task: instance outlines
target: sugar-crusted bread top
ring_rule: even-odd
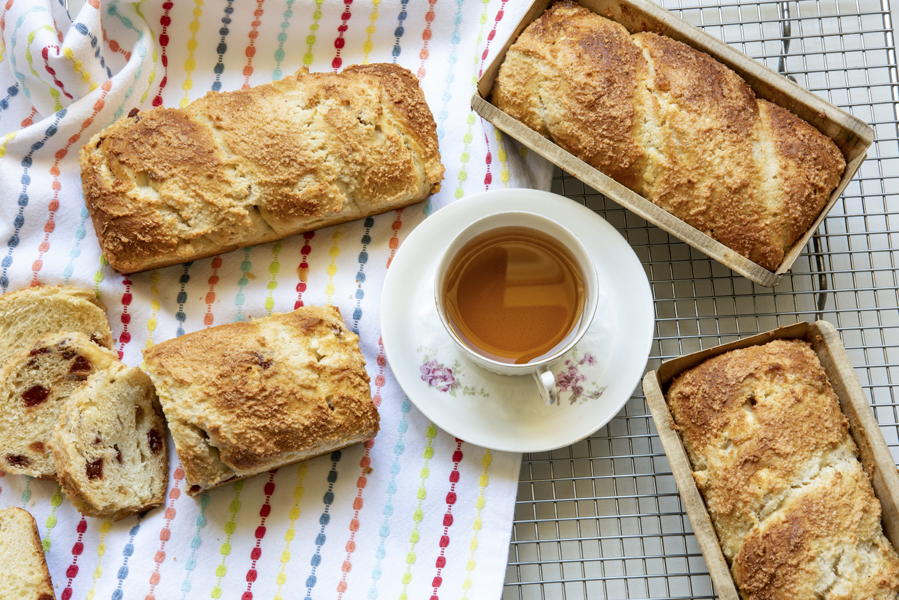
[[[879,594],[856,597],[894,598],[899,589],[899,557],[884,537],[880,525],[880,506],[857,458],[857,451],[837,398],[816,355],[803,340],[778,340],[733,351],[711,358],[678,376],[668,389],[667,400],[722,547],[744,599],[815,598],[808,590],[865,588],[868,574],[879,582]]]
[[[103,253],[116,270],[131,272],[187,261],[390,210],[418,202],[439,189],[444,170],[440,160],[435,122],[415,76],[405,68],[390,64],[351,65],[340,73],[309,73],[305,67],[291,77],[252,88],[221,93],[212,92],[182,108],[158,108],[124,118],[94,136],[80,151],[84,194]]]
[[[222,325],[163,342],[144,351],[146,367],[154,381],[192,493],[240,476],[253,474],[373,437],[378,430],[378,412],[371,400],[369,382],[356,334],[346,328],[336,307],[309,307],[252,321]]]
[[[824,465],[837,458],[854,457],[857,451],[848,433],[848,422],[840,410],[838,401],[812,350],[803,342],[778,340],[762,346],[754,346],[713,357],[678,377],[669,388],[667,399],[693,466],[694,476],[716,521],[727,534],[718,533],[726,556],[733,559],[749,530],[761,521],[772,502],[776,505],[791,488],[809,480]]]
[[[35,286],[0,295],[0,368],[15,354],[35,340],[47,334],[63,331],[83,332],[101,347],[112,348],[112,336],[106,315],[106,308],[97,298],[94,291],[70,286]]]
[[[30,513],[20,508],[12,507],[0,511],[0,598],[20,600],[56,600],[36,522]]]
[[[775,271],[786,253],[820,214],[845,169],[845,159],[832,141],[809,124],[779,106],[757,98],[751,88],[737,74],[708,55],[668,37],[649,32],[630,34],[623,26],[568,0],[554,3],[544,15],[530,24],[508,50],[492,91],[492,102],[500,109],[653,203],[768,270]]]
[[[119,362],[117,355],[112,351],[96,345],[82,332],[60,332],[46,335],[20,351],[0,369],[0,469],[7,472],[48,479],[55,477],[56,471],[49,443],[60,412],[72,393],[82,385],[92,373]]]
[[[788,600],[826,598],[830,600],[842,599],[895,600],[899,591],[899,558],[881,530],[881,507],[858,460],[839,460],[826,467],[799,493],[789,495],[780,509],[748,535],[742,549],[735,559],[732,571],[736,582],[745,598]]]

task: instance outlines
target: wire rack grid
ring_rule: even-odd
[[[664,360],[801,320],[827,319],[837,327],[895,459],[899,459],[899,400],[894,379],[899,380],[899,291],[894,226],[899,220],[899,96],[894,28],[888,0],[847,0],[732,2],[725,0],[665,0],[663,6],[872,125],[876,138],[865,163],[800,258],[775,290],[757,286],[597,193],[574,178],[556,171],[552,191],[587,205],[615,225],[636,251],[650,280],[655,301],[656,333],[647,370],[654,369]],[[503,599],[712,598],[716,596],[643,397],[639,388],[620,414],[596,434],[566,449],[523,456]]]

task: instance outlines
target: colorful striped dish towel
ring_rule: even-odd
[[[550,187],[550,165],[520,149],[469,110],[476,78],[521,17],[527,3],[498,0],[154,0],[134,3],[88,0],[70,15],[61,0],[3,0],[0,58],[0,187],[3,191],[0,291],[13,290],[36,283],[65,283],[94,288],[108,308],[117,350],[125,363],[138,367],[144,347],[205,327],[291,310],[304,304],[334,304],[359,333],[381,419],[381,433],[371,442],[231,484],[190,499],[184,492],[184,475],[173,450],[169,486],[164,507],[114,523],[80,516],[54,483],[0,473],[0,507],[22,506],[36,516],[58,599],[166,598],[319,598],[354,599],[499,598],[504,578],[521,456],[472,446],[439,430],[416,410],[397,385],[380,344],[379,293],[391,259],[408,234],[433,211],[468,194],[503,187]],[[77,150],[95,133],[134,108],[178,107],[213,90],[232,90],[285,77],[306,64],[312,71],[339,70],[347,64],[394,61],[416,73],[435,117],[446,175],[442,191],[427,202],[402,210],[191,263],[128,276],[115,273],[102,258],[81,193]]]

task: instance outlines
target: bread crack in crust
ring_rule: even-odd
[[[163,342],[144,351],[147,369],[155,384],[183,467],[191,495],[240,477],[248,476],[326,453],[373,437],[378,431],[379,417],[370,395],[369,379],[358,343],[358,336],[346,328],[336,307],[307,307],[257,320],[222,325]]]
[[[293,76],[254,88],[222,93],[211,92],[181,109],[158,108],[120,120],[93,137],[80,151],[84,195],[103,253],[115,269],[127,273],[180,263],[407,206],[420,201],[439,190],[444,171],[439,155],[436,125],[414,74],[395,64],[352,65],[340,73],[310,73],[304,68]]]
[[[632,35],[622,26],[568,0],[558,2],[525,30],[507,52],[491,94],[494,105],[610,177],[767,270],[775,271],[789,248],[808,230],[839,182],[845,167],[844,158],[830,139],[788,111],[757,97],[738,75],[708,55],[665,36],[646,32]]]
[[[719,355],[678,376],[668,389],[667,400],[722,547],[743,599],[895,599],[899,593],[899,557],[881,531],[881,507],[863,470],[846,419],[816,355],[803,340],[780,340]]]
[[[94,373],[119,362],[115,352],[94,344],[87,335],[79,332],[52,333],[36,341],[8,361],[0,371],[0,460],[0,469],[7,472],[48,479],[57,475],[50,447],[50,442],[59,414],[71,395]]]

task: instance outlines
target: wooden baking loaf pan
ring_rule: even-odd
[[[471,101],[472,109],[498,128],[611,199],[759,285],[773,288],[790,268],[865,159],[867,149],[873,141],[873,131],[868,125],[731,47],[647,0],[578,0],[578,4],[621,24],[631,33],[649,31],[672,38],[709,55],[735,72],[747,82],[757,97],[771,102],[790,111],[816,128],[835,143],[845,159],[846,167],[837,187],[832,192],[820,214],[805,233],[784,254],[783,260],[774,272],[741,255],[594,168],[490,103],[489,98],[507,51],[525,28],[542,15],[553,0],[535,0],[480,78],[477,90]]]
[[[764,344],[777,339],[803,339],[809,343],[820,361],[839,400],[841,410],[849,421],[850,433],[859,450],[859,458],[866,472],[870,474],[875,494],[881,503],[883,532],[895,548],[899,548],[899,473],[875,417],[835,328],[824,320],[812,324],[802,322],[667,361],[658,370],[647,373],[642,383],[647,403],[667,457],[678,489],[716,590],[721,600],[739,600],[739,595],[712,524],[708,511],[694,480],[690,462],[679,434],[673,427],[674,423],[665,398],[669,386],[678,375],[710,358],[732,350]]]

